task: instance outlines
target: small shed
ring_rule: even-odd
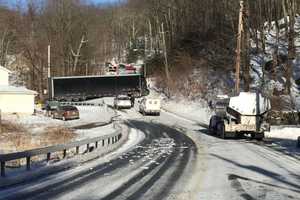
[[[6,85],[9,85],[9,73],[11,73],[9,70],[1,66],[0,67],[0,86],[4,85],[8,86]]]
[[[2,113],[8,113],[29,114],[33,114],[34,112],[34,101],[35,97],[37,94],[37,92],[30,90],[27,89],[23,87],[17,87],[5,85],[0,85],[0,109]]]

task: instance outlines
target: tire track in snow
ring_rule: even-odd
[[[140,179],[144,176],[150,173],[154,169],[150,169],[143,173],[147,174],[139,174],[133,179],[126,183],[125,185],[104,198],[104,200],[117,199],[124,199],[124,198],[132,200],[139,199],[163,199],[168,196],[169,192],[173,187],[182,174],[186,166],[190,159],[190,155],[195,154],[195,145],[191,139],[174,129],[164,127],[163,129],[168,129],[164,133],[169,137],[175,140],[175,152],[171,154],[160,169],[146,181],[137,189],[133,189],[134,192],[130,191],[138,179]],[[167,178],[167,183],[162,186],[156,189],[156,195],[152,196],[144,196],[144,194],[152,188],[159,180],[170,168],[170,166],[175,165],[176,162],[177,167],[171,173]],[[163,128],[158,125],[152,125],[157,129]],[[125,195],[127,189],[130,195]],[[172,132],[172,134],[169,133]],[[188,146],[185,145],[188,144]],[[179,155],[182,154],[182,156]]]
[[[158,124],[151,124],[146,122],[136,121],[129,122],[145,133],[146,137],[138,147],[127,153],[127,155],[122,158],[118,158],[113,160],[109,163],[100,164],[92,169],[85,170],[76,175],[58,182],[37,189],[33,191],[24,189],[22,192],[16,192],[14,195],[4,198],[8,200],[13,199],[57,199],[89,183],[98,179],[101,180],[105,174],[113,173],[117,173],[123,169],[127,169],[130,164],[145,158],[147,156],[136,156],[141,152],[146,150],[140,147],[148,147],[150,149],[153,142],[158,139],[170,139],[175,141],[175,145],[171,153],[165,153],[162,146],[162,153],[156,158],[147,167],[137,174],[121,187],[114,191],[103,199],[116,199],[120,198],[124,199],[124,193],[128,193],[128,199],[148,199],[162,199],[167,196],[169,192],[180,177],[191,157],[196,150],[192,140],[175,129]],[[170,173],[166,176],[167,182],[160,187],[160,192],[155,194],[154,198],[144,196],[144,194],[156,184],[167,172]],[[135,184],[141,185],[138,189],[133,190],[132,186]],[[170,170],[170,167],[176,165],[175,169]],[[137,164],[136,168],[143,167],[143,165],[139,166]],[[140,181],[144,178],[144,182]],[[159,165],[155,163],[160,163]]]

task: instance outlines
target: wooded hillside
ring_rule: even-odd
[[[51,45],[51,56],[52,74],[61,76],[98,73],[105,62],[115,58],[119,61],[128,62],[134,62],[139,58],[146,61],[148,71],[153,74],[163,74],[162,78],[167,86],[177,81],[176,75],[191,71],[195,67],[202,67],[208,70],[233,70],[234,66],[240,2],[236,0],[128,0],[122,3],[110,5],[92,5],[83,0],[44,0],[38,1],[28,0],[27,5],[20,5],[14,8],[8,7],[3,0],[0,9],[0,63],[4,66],[9,63],[8,55],[20,55],[25,58],[29,69],[26,73],[29,77],[28,86],[41,92],[46,85],[47,45]],[[295,57],[294,44],[294,17],[300,9],[300,2],[296,0],[245,0],[243,41],[242,46],[242,67],[243,77],[247,84],[250,80],[248,73],[250,61],[250,37],[256,41],[257,51],[265,51],[265,41],[264,36],[258,34],[263,32],[265,22],[277,21],[284,17],[289,45],[289,61]],[[286,77],[291,75],[291,67],[289,63],[286,73]],[[278,32],[281,25],[275,22]],[[206,90],[203,85],[197,88]]]

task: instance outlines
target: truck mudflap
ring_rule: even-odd
[[[260,133],[261,132],[270,131],[270,124],[266,123],[262,123],[264,124],[261,124],[260,128],[257,129],[256,125],[250,124],[225,124],[225,132],[256,132]]]
[[[246,132],[256,132],[257,128],[256,130],[256,125],[250,124],[225,124],[225,132],[243,132],[241,131]]]

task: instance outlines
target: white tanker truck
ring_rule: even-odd
[[[264,138],[264,132],[270,130],[270,125],[265,121],[267,112],[271,109],[270,100],[264,97],[260,93],[241,92],[238,96],[227,98],[223,96],[216,101],[215,106],[215,114],[211,117],[209,125],[209,133],[217,135],[224,139],[228,137],[235,137],[239,136],[243,134],[250,134],[253,139],[257,139],[259,140]]]

